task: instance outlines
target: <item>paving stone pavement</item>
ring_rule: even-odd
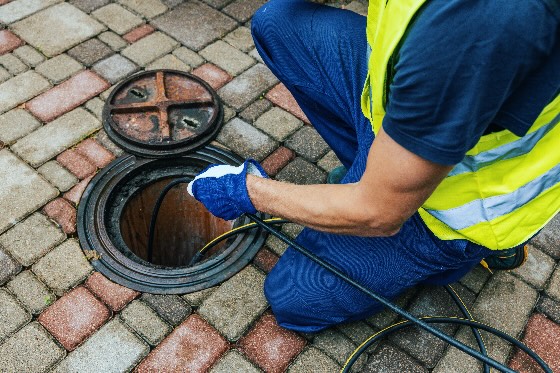
[[[222,284],[190,294],[149,294],[126,288],[94,270],[95,253],[82,251],[76,225],[80,199],[93,177],[124,153],[102,130],[102,108],[113,87],[136,72],[151,69],[175,69],[189,72],[209,82],[224,104],[224,125],[213,144],[258,160],[273,179],[304,184],[323,183],[329,171],[341,163],[320,137],[284,85],[269,71],[256,52],[250,31],[251,16],[264,0],[0,0],[0,372],[153,372],[157,371],[333,373],[339,370],[353,350],[369,336],[400,319],[388,310],[362,321],[340,325],[315,334],[294,333],[279,327],[262,293],[263,281],[287,246],[271,236],[249,265]],[[528,343],[557,371],[560,367],[560,216],[555,217],[530,243],[528,263],[516,270],[491,274],[478,265],[454,286],[477,318]],[[355,372],[474,372],[478,363],[423,332],[409,329],[372,346],[357,362]],[[415,314],[459,314],[442,289],[417,287],[405,293],[395,302]],[[484,333],[489,354],[523,372],[538,371],[525,355]],[[362,14],[367,11],[367,0],[316,0]],[[470,330],[450,327],[445,330],[473,344]],[[293,236],[300,228],[288,225],[282,230]]]

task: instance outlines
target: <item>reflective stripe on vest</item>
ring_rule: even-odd
[[[560,211],[560,120],[560,95],[545,107],[525,136],[519,137],[506,130],[482,136],[479,141],[453,169],[419,210],[420,215],[430,230],[440,239],[466,239],[496,250],[517,246],[531,237]],[[368,51],[373,50],[373,56],[368,57],[368,74],[362,94],[362,112],[370,120],[375,134],[380,130],[385,113],[386,98],[385,93],[390,83],[386,81],[389,61],[414,16],[427,0],[369,0],[367,31]]]

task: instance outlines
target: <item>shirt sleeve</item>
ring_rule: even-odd
[[[408,34],[396,56],[394,75],[390,87],[383,126],[386,133],[395,141],[410,151],[428,160],[441,164],[455,164],[461,161],[468,150],[474,146],[487,128],[491,125],[510,96],[531,76],[531,72],[547,59],[555,45],[558,21],[542,2],[536,1],[498,0],[494,1],[432,0],[424,6],[409,27]],[[510,124],[518,132],[526,132],[532,122],[522,117],[515,122],[515,117]],[[509,129],[507,125],[499,124]]]

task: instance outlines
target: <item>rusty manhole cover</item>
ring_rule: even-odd
[[[172,70],[156,70],[137,74],[122,82],[113,90],[108,98],[103,111],[103,122],[105,130],[110,138],[128,152],[145,157],[172,157],[184,154],[210,142],[220,129],[223,117],[222,106],[215,92],[205,81],[191,74]]]

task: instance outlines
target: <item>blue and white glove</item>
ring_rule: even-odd
[[[246,182],[247,173],[268,179],[267,174],[259,163],[252,159],[248,159],[241,165],[236,167],[228,165],[211,165],[194,178],[188,185],[187,190],[189,194],[205,205],[206,208],[214,215],[226,220],[231,220],[240,216],[244,213],[257,213],[249,197]]]

